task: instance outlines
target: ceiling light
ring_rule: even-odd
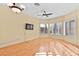
[[[12,11],[16,13],[20,13],[22,11],[18,10],[20,9],[12,8]]]
[[[8,5],[10,9],[12,9],[13,12],[19,13],[24,10],[25,7],[22,5],[18,6],[14,3],[9,3]]]

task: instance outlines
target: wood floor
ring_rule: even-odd
[[[77,47],[77,46],[63,40],[51,38],[38,38],[40,39],[36,39],[21,43],[17,44],[2,48],[0,48],[0,56],[39,56],[40,54],[40,56],[44,55],[49,56],[78,56],[79,54],[79,47]]]

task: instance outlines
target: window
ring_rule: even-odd
[[[71,20],[64,23],[64,35],[75,35],[76,31],[76,24],[75,20]]]
[[[56,24],[52,23],[54,24],[50,24],[50,33],[56,35],[61,35],[62,33],[62,23],[54,23]]]
[[[56,22],[54,25],[53,31],[55,35],[58,35],[58,27]]]
[[[69,22],[65,22],[65,35],[69,35]]]
[[[53,24],[50,24],[50,33],[56,35],[58,35],[58,30],[57,23]]]
[[[75,20],[71,20],[69,23],[70,35],[74,35],[76,32],[76,24]]]
[[[63,32],[62,27],[62,23],[61,22],[57,24],[58,28],[58,35],[62,35]]]
[[[48,33],[48,24],[40,24],[40,33]]]
[[[53,34],[54,34],[53,28],[54,30],[54,24],[50,24],[50,33]]]

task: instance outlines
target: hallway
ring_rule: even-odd
[[[39,39],[30,40],[26,42],[20,43],[6,47],[2,48],[0,48],[0,55],[5,56],[17,56],[15,55],[20,56],[36,56],[34,55],[39,56],[40,54],[40,56],[44,55],[49,56],[53,55],[51,56],[78,56],[79,54],[78,50],[79,52],[79,47],[70,43],[63,40],[52,38],[37,38]]]

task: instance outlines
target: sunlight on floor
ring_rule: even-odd
[[[35,56],[54,56],[52,53],[52,52],[47,53],[45,52],[38,52],[40,53],[36,53]],[[57,55],[55,56],[59,56],[61,55]]]

